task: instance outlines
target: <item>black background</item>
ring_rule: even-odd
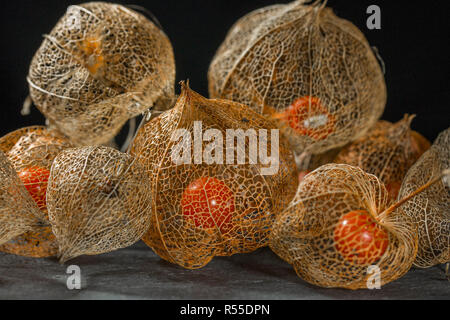
[[[448,82],[450,73],[449,50],[450,29],[449,14],[445,6],[445,1],[424,1],[416,3],[412,1],[374,0],[328,0],[328,6],[332,7],[337,15],[351,21],[362,30],[371,45],[377,47],[386,65],[386,81],[388,89],[388,102],[382,119],[398,121],[404,113],[414,113],[418,115],[411,126],[423,134],[429,139],[434,140],[438,133],[449,126],[450,91]],[[135,4],[145,7],[157,17],[172,42],[175,54],[177,71],[177,81],[190,78],[191,88],[207,96],[207,70],[215,51],[223,40],[228,30],[237,19],[255,9],[276,3],[286,3],[290,1],[262,0],[186,0],[182,1],[168,0],[117,0],[122,4]],[[0,94],[2,110],[0,136],[24,126],[44,123],[44,118],[34,107],[30,116],[20,116],[21,105],[28,94],[26,79],[28,67],[34,53],[38,49],[44,33],[48,33],[64,13],[68,5],[86,1],[70,1],[10,0],[1,2],[1,77],[2,83]],[[366,26],[366,9],[372,3],[381,7],[382,30],[368,30]]]

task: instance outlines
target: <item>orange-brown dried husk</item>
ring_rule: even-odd
[[[171,154],[178,142],[171,140],[177,129],[186,129],[192,137],[194,121],[201,121],[203,134],[206,129],[217,129],[223,136],[224,155],[225,157],[226,129],[242,129],[267,130],[267,148],[270,155],[272,143],[276,143],[270,132],[279,132],[273,123],[243,105],[227,100],[209,100],[192,91],[187,85],[182,84],[182,92],[174,108],[155,118],[141,127],[132,146],[131,151],[143,165],[151,180],[151,189],[153,194],[152,219],[151,227],[142,239],[162,258],[183,267],[192,269],[204,266],[215,256],[226,256],[238,253],[246,253],[267,245],[269,233],[276,214],[282,210],[293,197],[297,183],[295,161],[286,141],[280,135],[278,171],[272,175],[263,175],[263,169],[269,166],[260,163],[250,164],[247,151],[244,164],[227,164],[224,158],[223,164],[195,163],[193,151],[186,164],[177,165],[172,160]],[[232,228],[222,233],[219,227],[211,228],[196,227],[192,220],[184,218],[181,204],[182,194],[189,184],[200,177],[212,177],[220,180],[232,191],[236,207],[231,218]],[[206,150],[210,142],[202,141],[202,150]],[[245,151],[249,148],[249,141],[245,140]]]
[[[16,172],[10,162],[2,151],[0,151],[0,179],[2,183],[0,185],[0,245],[1,245],[22,234],[32,229],[37,225],[45,224],[45,218],[19,178]]]
[[[367,288],[367,281],[371,274],[367,272],[369,265],[346,261],[336,248],[334,238],[334,230],[341,216],[355,210],[363,210],[369,213],[379,226],[385,229],[389,235],[389,243],[387,249],[378,261],[372,264],[379,267],[381,272],[381,286],[402,276],[410,269],[417,251],[417,235],[413,220],[399,211],[395,211],[388,214],[382,214],[388,207],[389,201],[387,191],[378,178],[373,175],[366,173],[359,168],[343,164],[328,164],[320,167],[305,177],[299,185],[296,195],[287,209],[278,216],[274,224],[270,242],[271,249],[284,260],[293,265],[295,270],[300,277],[310,283],[323,287],[340,287],[350,289]]]
[[[35,54],[30,66],[28,77],[31,99],[46,118],[77,145],[99,145],[108,142],[115,136],[126,121],[153,106],[162,108],[174,93],[175,65],[173,51],[170,41],[163,31],[142,15],[121,5],[102,2],[92,2],[69,6],[65,14],[45,38],[41,46]]]
[[[417,154],[420,156],[428,150],[431,146],[431,144],[429,140],[419,133],[416,131],[412,130],[410,131],[412,144],[413,145],[413,149],[415,149]]]
[[[141,166],[129,155],[108,147],[100,146],[90,146],[69,149],[59,154],[55,159],[52,166],[47,191],[47,202],[49,218],[59,246],[59,259],[63,262],[80,255],[93,255],[108,252],[128,246],[138,241],[145,231],[149,229],[151,200],[150,183]]]
[[[43,126],[32,126],[19,129],[8,134],[0,138],[0,150],[4,152],[17,172],[25,168],[38,167],[50,170],[54,158],[62,151],[73,146],[62,134],[53,129],[49,129]],[[39,257],[46,257],[56,255],[58,247],[49,223],[45,204],[40,204],[39,208],[46,217],[44,225],[37,225],[31,230],[11,240],[0,247],[0,251],[24,256]]]
[[[208,76],[210,97],[230,99],[248,105],[257,112],[278,118],[297,98],[308,96],[317,97],[326,110],[326,130],[332,131],[328,136],[317,139],[313,136],[320,132],[316,127],[310,135],[298,133],[281,121],[279,122],[297,153],[307,152],[316,154],[341,146],[364,135],[370,127],[374,125],[384,110],[386,99],[386,88],[383,73],[371,48],[361,31],[350,22],[335,16],[331,9],[319,4],[306,5],[304,0],[283,4],[272,5],[252,12],[240,19],[231,29],[216,54],[210,66]],[[308,115],[313,116],[312,110],[308,108]]]
[[[450,186],[442,181],[441,181],[423,192],[405,204],[402,208],[405,214],[413,218],[418,225],[419,245],[417,256],[414,265],[418,267],[426,268],[437,264],[450,262]],[[450,168],[450,127],[440,134],[429,150],[425,152],[419,160],[411,167],[403,181],[399,194],[399,198],[403,197],[427,182],[442,171]]]
[[[334,163],[342,163],[360,167],[366,172],[375,175],[384,183],[388,190],[392,200],[396,199],[402,182],[408,170],[417,160],[425,150],[423,150],[426,146],[426,139],[416,140],[422,137],[417,133],[413,134],[410,125],[414,117],[410,115],[405,115],[403,119],[396,123],[391,123],[387,121],[379,121],[369,133],[365,136],[344,147],[336,157]]]

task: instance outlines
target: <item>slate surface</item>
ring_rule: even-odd
[[[450,282],[445,279],[443,266],[434,267],[429,269],[414,269],[400,279],[384,286],[379,290],[363,290],[353,291],[341,289],[326,289],[312,286],[297,277],[291,266],[281,260],[266,247],[250,254],[216,258],[204,268],[197,270],[186,270],[163,261],[141,242],[131,247],[98,256],[83,256],[75,259],[64,265],[60,265],[54,258],[42,259],[27,258],[0,253],[0,299],[450,299]],[[66,284],[67,278],[66,269],[69,264],[75,264],[81,267],[82,290],[68,290]]]

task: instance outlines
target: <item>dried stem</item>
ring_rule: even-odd
[[[445,169],[440,175],[423,185],[407,196],[395,203],[385,210],[380,214],[380,218],[386,216],[414,197],[442,179],[445,175],[446,176],[450,175],[450,169]]]

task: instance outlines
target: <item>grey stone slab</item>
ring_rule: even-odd
[[[445,278],[443,266],[426,269],[413,269],[400,279],[384,286],[379,290],[361,290],[353,291],[341,289],[328,289],[312,286],[297,277],[290,265],[281,260],[266,247],[250,254],[235,255],[231,257],[218,257],[205,267],[197,270],[187,270],[163,261],[141,242],[131,247],[98,256],[83,256],[70,261],[65,265],[60,264],[53,258],[35,259],[0,253],[0,299],[450,299],[450,282]],[[67,278],[66,269],[71,263],[80,266],[82,278],[82,290],[68,290],[66,284]]]

